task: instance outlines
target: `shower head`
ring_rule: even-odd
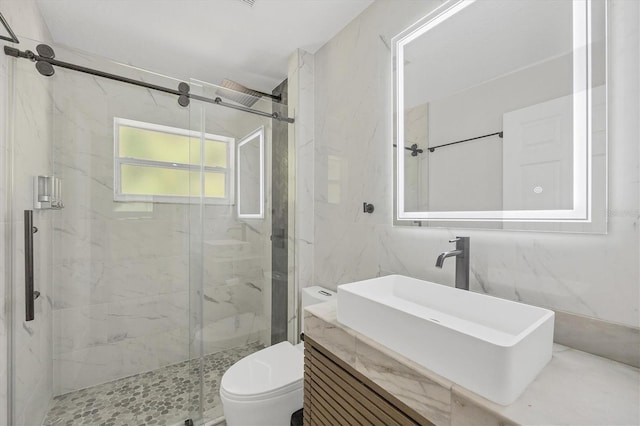
[[[262,97],[268,97],[277,101],[281,101],[281,96],[277,96],[251,89],[237,82],[227,79],[223,79],[220,87],[216,91],[217,94],[227,99],[235,102],[247,107],[251,107]]]
[[[215,93],[225,98],[240,104],[246,107],[251,107],[262,97],[261,93],[248,88],[236,82],[224,78],[220,86]]]

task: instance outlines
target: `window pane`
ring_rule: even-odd
[[[224,173],[216,173],[212,172],[210,173],[205,173],[205,197],[225,198],[225,185],[226,177]]]
[[[187,170],[153,167],[140,166],[136,165],[121,164],[121,190],[123,194],[150,195],[179,196],[189,196],[189,190],[192,185],[190,182],[190,174],[193,175],[191,180],[195,181],[195,193],[191,195],[197,195],[199,186],[198,174]]]
[[[227,168],[227,144],[223,142],[216,141],[210,140],[206,140],[205,145],[205,166]]]
[[[191,171],[172,168],[166,168],[121,164],[121,194],[138,195],[181,196],[198,196],[200,192],[200,174],[196,171]],[[205,173],[205,197],[223,198],[226,196],[226,177],[224,173]]]
[[[200,139],[192,137],[152,130],[126,126],[119,126],[119,156],[122,157],[174,163],[200,165]],[[227,168],[227,143],[213,140],[205,140],[205,166]]]
[[[190,138],[187,136],[183,136],[150,130],[124,126],[119,126],[119,157],[125,157],[143,159],[158,161],[187,164],[192,163],[199,164],[199,149],[197,149],[199,142],[197,139],[193,139],[193,147],[192,154],[197,154],[197,158],[192,158],[192,162],[190,162]]]

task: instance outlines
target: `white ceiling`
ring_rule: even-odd
[[[371,4],[373,0],[256,0],[253,7],[240,0],[36,0],[55,42],[110,58],[114,60],[182,79],[194,78],[218,85],[225,77],[255,89],[269,92],[286,78],[288,58],[297,47],[313,53]]]

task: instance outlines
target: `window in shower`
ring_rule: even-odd
[[[129,201],[183,203],[189,202],[189,197],[200,197],[202,193],[207,204],[233,204],[233,190],[234,138],[211,134],[204,134],[189,130],[119,118],[114,118],[114,201]]]

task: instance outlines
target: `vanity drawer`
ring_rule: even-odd
[[[307,337],[305,341],[304,411],[304,425],[354,425],[358,424],[387,425],[433,425],[431,423],[348,365],[333,355],[323,347]]]

